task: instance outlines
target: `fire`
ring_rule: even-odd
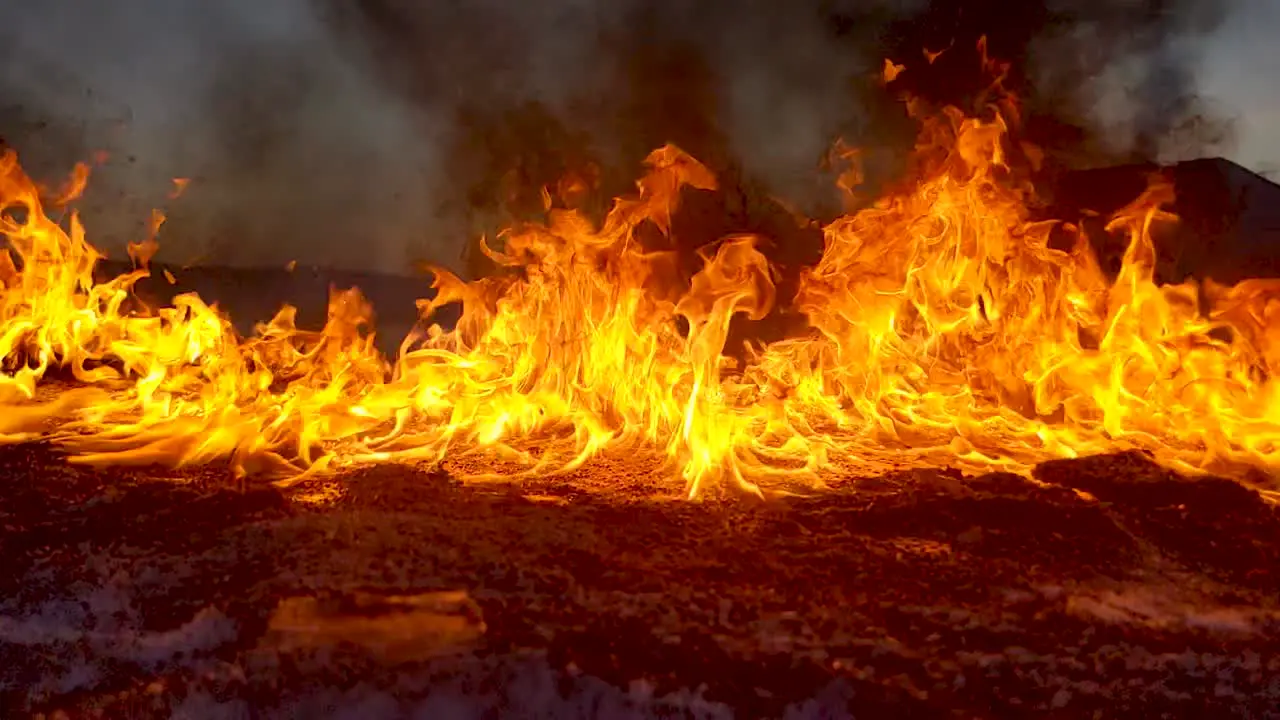
[[[1168,222],[1172,188],[1158,183],[1110,220],[1129,239],[1122,269],[1115,279],[1103,273],[1082,232],[1067,251],[1050,246],[1054,224],[1029,220],[1030,193],[1008,161],[1016,106],[1005,98],[981,118],[951,110],[924,120],[911,184],[826,227],[823,259],[804,273],[795,305],[809,320],[808,334],[750,348],[739,363],[726,346],[734,316],[762,319],[778,302],[772,269],[752,237],[728,237],[703,249],[704,267],[685,285],[672,281],[673,255],[645,244],[646,232],[668,233],[683,188],[713,188],[716,180],[705,167],[673,146],[655,150],[634,195],[620,199],[600,226],[574,210],[550,210],[547,223],[510,229],[489,256],[511,272],[469,283],[436,268],[433,300],[420,302],[424,329],[406,338],[395,360],[374,350],[370,308],[357,291],[334,292],[323,330],[301,331],[287,306],[249,338],[239,337],[219,310],[193,295],[178,296],[171,307],[146,308],[131,293],[156,246],[154,234],[129,248],[137,269],[106,282],[94,282],[95,251],[75,214],[63,225],[46,216],[39,191],[9,153],[0,162],[0,228],[11,246],[0,265],[1,438],[12,443],[46,436],[82,463],[186,465],[228,460],[236,474],[268,474],[288,480],[366,462],[424,461],[482,452],[514,468],[506,475],[567,473],[604,451],[658,452],[679,472],[690,496],[710,487],[734,486],[758,493],[784,491],[874,462],[954,464],[967,468],[1022,470],[1043,459],[1136,448],[1184,471],[1269,472],[1279,466],[1280,284],[1255,279],[1233,287],[1155,284],[1154,235]],[[429,322],[436,308],[461,302],[461,321],[449,331]],[[40,384],[57,372],[71,375],[78,388],[47,398]],[[82,166],[56,203],[74,198],[89,176]]]

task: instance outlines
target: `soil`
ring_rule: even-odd
[[[454,479],[458,467],[375,466],[287,488],[233,485],[218,466],[182,472],[151,468],[97,470],[70,462],[48,445],[0,447],[0,717],[1013,717],[1267,717],[1280,707],[1280,514],[1257,493],[1227,479],[1180,477],[1133,453],[1041,464],[1030,479],[1012,475],[965,476],[950,470],[901,472],[850,483],[808,496],[762,500],[735,496],[692,502],[664,492],[660,468],[635,459],[602,459],[573,476],[518,484],[467,484]]]

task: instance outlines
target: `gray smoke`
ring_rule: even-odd
[[[1042,0],[1051,18],[1043,27],[1028,28],[1027,36],[1033,40],[1026,60],[1038,106],[1061,119],[1076,123],[1087,130],[1081,152],[1085,164],[1138,160],[1172,161],[1205,153],[1228,151],[1233,143],[1234,118],[1217,108],[1209,107],[1201,93],[1197,73],[1205,53],[1206,38],[1214,35],[1231,13],[1256,14],[1250,0]]]
[[[584,164],[604,166],[606,190],[625,189],[646,151],[673,140],[720,170],[739,174],[808,210],[831,201],[830,175],[815,171],[836,135],[865,146],[903,143],[875,121],[890,102],[873,80],[892,44],[884,28],[929,29],[925,36],[969,40],[946,19],[942,0],[859,0],[700,2],[689,0],[427,0],[220,0],[45,0],[0,4],[0,134],[18,149],[27,168],[53,182],[74,163],[104,149],[110,158],[95,174],[83,207],[92,240],[113,252],[142,235],[151,208],[166,208],[171,219],[161,236],[163,259],[212,264],[312,264],[401,272],[422,258],[457,267],[475,234],[492,228],[510,197]],[[1036,85],[1064,101],[1081,124],[1150,126],[1126,136],[1110,154],[1157,153],[1132,138],[1164,138],[1177,128],[1159,125],[1199,113],[1184,46],[1213,28],[1216,18],[1136,25],[1121,13],[1084,13],[1054,24],[1027,14],[1025,60]],[[1139,44],[1116,40],[1118,26],[1151,30]],[[192,178],[183,198],[167,199],[174,177]]]
[[[413,255],[449,253],[448,240],[429,237],[430,219],[425,200],[434,190],[437,146],[428,127],[394,96],[377,88],[342,55],[305,0],[223,0],[214,4],[193,0],[43,0],[38,3],[4,3],[0,11],[0,133],[16,148],[29,171],[50,181],[99,150],[108,153],[106,164],[96,170],[82,206],[92,241],[118,254],[125,241],[141,238],[151,208],[166,208],[170,220],[161,235],[163,259],[220,264],[283,264],[290,260],[363,268],[399,269]],[[170,201],[173,177],[192,179],[183,197]]]

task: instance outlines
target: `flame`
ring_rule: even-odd
[[[172,200],[181,197],[190,183],[190,178],[175,178],[172,180],[173,186],[167,197]]]
[[[928,64],[932,64],[952,47],[954,42],[938,51],[932,51],[927,48],[925,48],[922,52],[925,59]]]
[[[1182,471],[1270,472],[1280,465],[1280,283],[1254,279],[1235,286],[1156,285],[1154,235],[1177,219],[1167,211],[1173,189],[1160,181],[1110,220],[1110,229],[1129,238],[1119,276],[1107,277],[1081,231],[1067,251],[1050,247],[1051,223],[1030,221],[1030,191],[1008,162],[1016,103],[999,96],[984,117],[967,117],[954,108],[924,119],[911,183],[825,228],[825,254],[804,273],[794,305],[808,318],[808,334],[734,353],[726,346],[734,317],[763,318],[778,304],[773,271],[753,236],[726,237],[703,249],[701,271],[679,283],[673,252],[653,248],[652,233],[669,234],[683,188],[714,189],[712,172],[672,145],[650,154],[647,174],[599,225],[573,209],[548,209],[548,222],[509,229],[487,253],[504,272],[469,283],[437,267],[432,300],[419,301],[424,321],[391,362],[374,350],[371,309],[356,289],[332,292],[327,324],[319,331],[300,330],[289,306],[244,338],[217,308],[188,293],[159,309],[144,308],[130,292],[147,271],[163,216],[155,214],[148,238],[129,247],[137,269],[101,283],[92,274],[100,257],[74,213],[61,225],[47,217],[40,193],[9,152],[0,161],[0,228],[10,246],[1,259],[0,438],[12,442],[47,436],[80,463],[185,465],[227,460],[235,474],[267,474],[289,480],[365,462],[423,461],[486,453],[506,477],[571,472],[604,451],[656,452],[678,471],[691,497],[710,487],[738,487],[758,494],[808,486],[875,462],[1021,471],[1044,459],[1137,448]],[[55,373],[69,374],[79,387],[51,399],[37,391]],[[449,331],[429,322],[436,309],[461,302],[461,320]],[[81,166],[53,202],[63,204],[83,188],[89,168]],[[886,79],[901,68],[886,61]]]
[[[898,64],[889,59],[885,59],[882,70],[882,80],[884,84],[889,84],[896,80],[899,75],[906,69],[905,65]]]

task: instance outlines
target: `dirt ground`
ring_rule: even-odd
[[[218,467],[183,473],[148,468],[97,470],[70,463],[47,445],[0,447],[0,716],[7,717],[796,717],[1266,717],[1280,712],[1280,515],[1253,491],[1225,479],[1182,479],[1134,453],[1049,463],[1036,469],[1036,482],[1010,475],[966,477],[952,471],[914,471],[870,479],[808,497],[684,501],[655,491],[659,470],[636,460],[601,460],[574,476],[518,485],[464,485],[444,468],[374,467],[284,490],[268,486],[232,487]]]

